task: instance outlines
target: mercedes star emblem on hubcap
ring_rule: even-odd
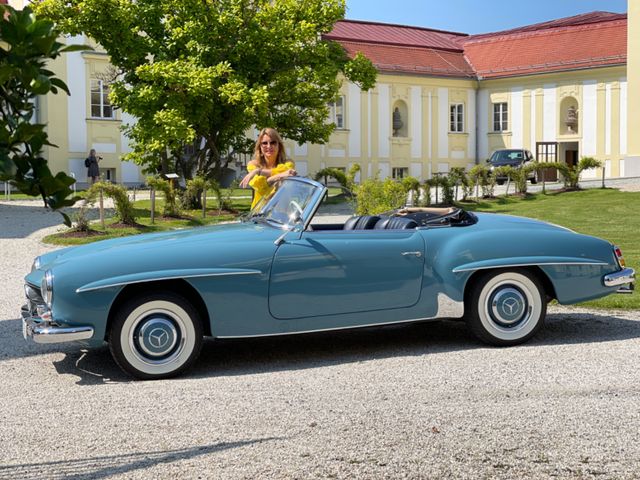
[[[160,328],[156,328],[149,333],[149,343],[154,347],[159,349],[166,345],[169,340],[169,335],[164,329]]]

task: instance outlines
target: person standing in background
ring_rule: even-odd
[[[91,149],[88,156],[85,160],[85,167],[87,167],[87,176],[91,184],[93,184],[98,180],[99,176],[99,166],[98,164],[102,157],[96,156],[96,152],[95,149]]]

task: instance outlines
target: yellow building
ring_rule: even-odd
[[[324,167],[348,168],[356,162],[361,166],[361,177],[402,177],[410,175],[422,180],[455,167],[468,167],[486,160],[496,148],[530,149],[539,160],[573,162],[586,155],[603,161],[606,177],[640,176],[640,136],[629,134],[640,122],[640,2],[631,1],[628,14],[595,12],[500,32],[476,35],[407,26],[346,20],[339,22],[327,37],[341,43],[350,55],[361,51],[375,63],[379,73],[375,88],[365,93],[349,82],[343,82],[340,99],[331,106],[331,119],[338,127],[325,145],[287,143],[288,155],[295,160],[299,174],[311,176]],[[99,165],[104,178],[131,185],[144,182],[138,165],[120,161],[130,146],[120,127],[135,120],[109,104],[108,93],[111,73],[108,55],[98,47],[93,51],[67,53],[50,66],[69,86],[72,96],[50,95],[39,99],[38,120],[48,124],[50,140],[59,147],[45,151],[52,170],[73,174],[81,186],[87,182],[84,159],[92,147],[103,159]],[[73,43],[90,43],[84,36],[67,39]],[[589,169],[585,174],[599,177],[601,172]]]
[[[332,137],[328,152],[341,152],[349,163],[360,162],[364,173],[379,172],[381,177],[409,174],[424,179],[436,172],[445,172],[455,166],[467,167],[485,160],[498,148],[521,148],[531,150],[538,160],[574,163],[583,155],[602,159],[606,177],[640,176],[640,140],[628,135],[629,125],[637,125],[640,120],[635,94],[640,91],[640,64],[635,65],[640,39],[633,25],[639,21],[638,2],[632,2],[630,15],[595,12],[495,33],[472,35],[406,26],[354,21],[340,21],[328,37],[341,42],[349,53],[364,52],[380,71],[376,88],[366,94],[347,84],[343,89],[341,128]],[[309,171],[325,166],[339,166],[339,155],[331,156],[321,149],[319,166],[309,154]],[[399,131],[393,128],[394,112],[403,125]],[[587,170],[584,175],[601,176],[598,170]],[[299,164],[307,159],[294,153]],[[627,64],[627,43],[629,47],[629,68]]]

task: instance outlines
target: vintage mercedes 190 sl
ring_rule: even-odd
[[[625,266],[620,250],[607,241],[577,233],[561,227],[529,219],[493,214],[470,213],[458,208],[404,208],[379,216],[355,216],[340,224],[313,223],[314,216],[327,192],[326,187],[309,179],[294,177],[282,181],[278,190],[254,209],[247,218],[238,223],[110,240],[55,251],[37,257],[24,285],[28,301],[22,310],[24,336],[40,343],[79,341],[94,346],[107,341],[115,361],[130,375],[146,380],[176,376],[193,364],[201,349],[204,337],[231,338],[293,334],[448,318],[464,318],[479,340],[498,346],[516,345],[529,339],[542,327],[549,299],[570,304],[633,289],[635,273]]]

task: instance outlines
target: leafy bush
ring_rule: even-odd
[[[53,175],[46,160],[42,155],[43,146],[56,147],[49,141],[45,124],[36,123],[36,98],[51,93],[56,94],[61,90],[70,95],[67,85],[47,66],[50,60],[55,59],[63,53],[88,49],[80,45],[65,45],[57,41],[60,34],[52,20],[35,16],[30,5],[19,11],[8,5],[0,5],[0,94],[0,181],[8,181],[21,192],[30,196],[41,196],[46,206],[56,209],[73,205],[78,198],[70,187],[76,180],[61,171]],[[71,226],[71,219],[61,211],[66,226]]]
[[[403,178],[401,182],[406,192],[411,195],[413,200],[412,202],[415,206],[419,202],[421,190],[421,186],[419,181],[414,177],[411,176]]]
[[[483,198],[493,198],[496,182],[496,178],[491,173],[488,166],[483,164],[477,164],[469,170],[468,176],[473,182],[477,193],[477,187],[481,188]]]
[[[157,191],[162,191],[165,201],[163,211],[164,216],[180,217],[180,209],[178,205],[176,193],[172,182],[158,177],[147,177],[146,182],[149,186]]]
[[[356,213],[359,215],[372,215],[381,213],[404,206],[406,201],[407,191],[403,184],[388,178],[383,181],[376,177],[363,181],[360,185],[356,186]]]
[[[343,172],[341,169],[329,167],[321,170],[316,173],[314,177],[315,181],[322,181],[326,184],[327,177],[334,178],[347,192],[354,192],[356,188],[355,179],[356,174],[361,171],[360,165],[356,163],[352,165],[347,173]]]
[[[88,232],[91,230],[88,215],[89,210],[93,205],[93,199],[91,199],[91,203],[89,200],[80,201],[78,210],[71,216],[72,222],[72,227],[73,231],[82,232]]]
[[[564,184],[567,189],[576,190],[580,188],[579,185],[580,176],[583,171],[592,168],[597,168],[602,167],[602,162],[592,157],[582,157],[576,166],[570,166],[564,163],[557,163],[556,169],[561,172],[564,178]]]
[[[336,180],[340,185],[346,189],[348,189],[348,183],[347,175],[340,169],[331,167],[327,167],[317,172],[313,178],[317,181],[322,181],[326,184],[327,177],[330,177]]]
[[[129,225],[137,225],[135,211],[133,205],[129,200],[126,188],[121,185],[118,185],[103,181],[100,181],[93,184],[87,192],[86,198],[87,202],[94,201],[101,192],[106,196],[113,199],[117,217],[121,223]]]
[[[466,171],[464,167],[454,167],[450,169],[449,175],[449,182],[453,185],[454,189],[454,199],[457,199],[459,187],[462,191],[462,200],[466,200],[467,195],[469,191],[466,187],[470,182],[467,176]]]

